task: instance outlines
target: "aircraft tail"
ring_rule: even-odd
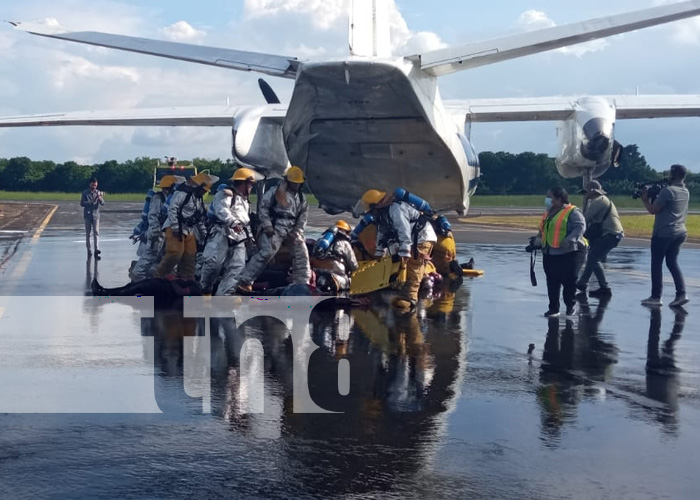
[[[351,54],[357,56],[391,57],[390,34],[388,0],[352,0],[350,9],[349,32],[349,46]]]

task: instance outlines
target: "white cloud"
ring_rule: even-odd
[[[543,12],[535,10],[527,10],[521,14],[518,20],[518,26],[526,31],[530,31],[548,28],[556,26],[556,23],[552,20]]]
[[[206,32],[202,30],[197,30],[185,21],[180,21],[160,30],[161,34],[171,40],[179,42],[194,42],[201,41],[206,36]]]
[[[245,4],[244,9],[246,16],[250,19],[276,16],[282,14],[298,14],[309,17],[316,28],[326,30],[333,28],[342,18],[347,23],[347,16],[350,0],[245,0]]]
[[[100,85],[100,83],[105,81],[110,82],[126,81],[126,83],[137,83],[140,79],[139,71],[134,68],[115,66],[106,66],[96,64],[84,58],[64,53],[60,55],[60,60],[49,69],[51,76],[51,83],[56,87],[60,89],[74,85],[77,79],[83,81],[90,80],[97,81],[96,85]]]
[[[549,18],[545,12],[534,10],[529,10],[522,13],[519,18],[517,24],[518,28],[525,31],[532,31],[554,27],[558,25],[553,20]],[[580,58],[589,53],[598,52],[603,50],[610,44],[604,39],[598,39],[590,42],[564,47],[557,50],[557,52],[565,54],[570,54]]]
[[[439,36],[431,32],[417,32],[415,33],[411,33],[401,50],[404,55],[410,55],[438,49],[446,48],[448,45],[441,40]]]

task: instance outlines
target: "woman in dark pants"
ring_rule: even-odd
[[[547,210],[543,216],[540,225],[539,238],[541,242],[544,269],[546,276],[549,301],[549,307],[544,317],[555,317],[559,315],[560,302],[559,297],[563,287],[563,299],[566,306],[566,316],[573,316],[576,312],[576,304],[575,300],[577,276],[585,260],[587,246],[583,237],[586,228],[585,219],[580,210],[569,202],[568,193],[563,188],[557,187],[549,190],[545,203]]]

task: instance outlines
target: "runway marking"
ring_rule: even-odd
[[[5,234],[22,234],[28,232],[25,230],[0,230],[0,233]]]
[[[50,221],[59,206],[55,204],[51,210],[37,230],[32,238],[32,242],[34,243],[38,240]]]
[[[33,235],[29,243],[29,247],[23,254],[17,266],[12,273],[11,278],[18,279],[25,274],[31,261],[33,252],[31,248],[37,244],[41,236],[59,206],[55,204]]]

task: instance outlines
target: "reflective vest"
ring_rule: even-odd
[[[573,204],[569,204],[561,209],[553,218],[548,219],[548,212],[544,213],[540,223],[540,232],[542,236],[542,244],[551,248],[559,248],[567,233],[567,226],[570,213],[576,208]]]

